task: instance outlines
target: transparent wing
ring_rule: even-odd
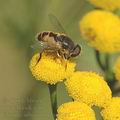
[[[42,47],[41,46],[41,44],[39,43],[40,42],[35,40],[32,44],[31,47],[33,49]]]
[[[37,40],[35,40],[30,47],[32,50],[33,51],[39,52],[40,51],[46,47],[45,43],[43,46],[42,42],[40,42]]]
[[[62,33],[66,33],[66,32],[63,27],[62,25],[56,16],[52,14],[47,15],[49,16],[49,19],[51,23],[55,29],[57,31]]]

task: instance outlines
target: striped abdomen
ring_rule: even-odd
[[[54,38],[55,42],[56,40],[56,38],[57,34],[52,32],[42,32],[38,34],[37,38],[39,41],[43,41],[43,43],[46,37],[49,38],[50,37]]]
[[[53,32],[42,32],[37,35],[37,40],[44,43],[43,44],[45,43],[47,46],[52,47],[59,48],[60,46],[58,43],[58,42],[57,38],[58,34]]]

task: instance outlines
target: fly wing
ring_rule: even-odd
[[[57,31],[61,33],[65,33],[66,35],[66,33],[62,25],[56,16],[52,14],[47,15],[49,16],[49,19],[51,23],[55,29]]]
[[[32,42],[31,48],[34,49],[36,49],[41,47],[41,44],[39,43],[40,42],[35,40],[33,44]]]
[[[31,47],[32,50],[38,52],[45,48],[47,46],[45,44],[41,44],[43,43],[37,40],[35,40],[30,47]]]

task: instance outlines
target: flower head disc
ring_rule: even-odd
[[[94,111],[88,106],[84,103],[76,102],[77,101],[73,102],[66,103],[62,105],[58,108],[58,113],[57,117],[58,119],[56,120],[96,120],[95,117]]]
[[[115,70],[114,68],[115,72],[115,75],[116,79],[120,81],[120,57],[119,57],[116,62],[115,65]]]
[[[102,8],[108,10],[115,10],[119,8],[120,8],[120,0],[88,0],[89,2],[98,8]]]
[[[107,104],[105,103],[111,99],[111,91],[107,84],[104,80],[103,77],[100,76],[95,73],[89,72],[77,72],[75,73],[68,79],[67,80],[65,83],[67,89],[69,94],[73,99],[77,101],[81,101],[91,106],[94,105],[101,107],[103,107]]]
[[[104,107],[106,108],[102,110],[104,111],[101,112],[104,119],[105,120],[120,120],[120,98],[118,97],[113,97],[111,101],[109,102],[108,106]]]
[[[74,71],[75,67],[76,64],[72,62],[68,61],[61,60],[60,58],[55,58],[55,56],[48,54],[43,53],[41,58],[39,62],[37,64],[37,62],[39,58],[39,53],[37,54],[35,54],[31,60],[30,65],[30,69],[34,77],[38,80],[44,81],[45,82],[49,84],[54,84],[58,82],[63,80],[64,79],[68,78]]]
[[[118,16],[110,12],[101,10],[95,10],[91,12],[90,12],[86,15],[83,18],[80,22],[80,29],[82,36],[86,39],[89,44],[90,45],[101,52],[111,53],[118,52],[120,51],[120,27],[117,26],[120,26],[120,20]]]

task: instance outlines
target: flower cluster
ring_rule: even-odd
[[[120,98],[118,97],[113,97],[109,103],[108,101],[108,105],[103,109],[101,113],[104,119],[105,120],[120,120]]]
[[[56,84],[58,82],[62,81],[67,78],[74,72],[76,64],[74,62],[68,61],[64,61],[50,54],[43,53],[41,58],[39,62],[38,61],[39,57],[40,57],[39,53],[37,54],[35,54],[31,60],[30,65],[30,69],[34,77],[38,80],[44,81],[45,82],[49,84]]]
[[[58,120],[97,120],[95,118],[95,114],[93,110],[88,106],[84,103],[73,101],[75,102],[69,102],[62,105],[58,108],[58,115],[57,116]]]
[[[120,8],[120,0],[87,0],[97,8],[100,8],[108,10],[112,10],[112,11],[117,9]]]
[[[72,96],[74,100],[80,101],[85,103],[91,106],[94,105],[102,107],[104,107],[106,102],[110,100],[111,98],[111,91],[107,84],[104,80],[104,78],[95,73],[91,72],[75,72],[65,83],[66,86],[69,94],[71,95],[69,96]]]
[[[111,53],[118,52],[120,51],[120,20],[118,16],[110,12],[102,10],[95,10],[88,13],[84,16],[80,22],[80,31],[84,39],[85,38],[89,44],[97,50],[101,52],[107,53]]]

